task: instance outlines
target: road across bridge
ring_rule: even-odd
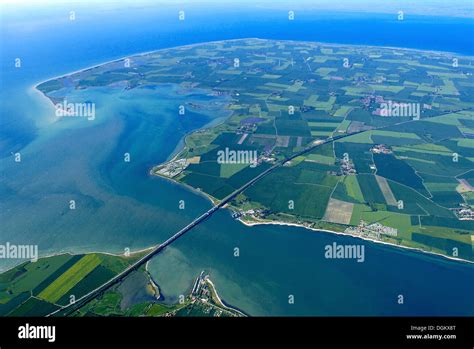
[[[329,138],[325,140],[307,147],[301,151],[294,154],[290,157],[279,161],[239,188],[226,197],[207,211],[180,230],[161,244],[156,246],[147,254],[141,258],[122,272],[114,277],[110,280],[82,297],[75,302],[62,307],[47,315],[48,316],[59,315],[57,314],[67,315],[79,308],[113,285],[121,281],[132,272],[135,271],[164,249],[169,245],[199,224],[211,216],[218,210],[234,199],[238,195],[262,178],[277,168],[290,161],[296,157],[308,152],[321,145],[336,140],[333,138]],[[355,133],[350,134],[354,135]]]
[[[398,123],[381,127],[328,138],[324,140],[314,143],[300,151],[286,158],[279,161],[230,194],[221,201],[173,235],[164,242],[152,248],[150,252],[131,265],[126,269],[102,285],[83,296],[75,302],[59,308],[46,316],[63,315],[68,315],[88,302],[115,284],[121,281],[132,272],[135,271],[168,246],[196,226],[211,216],[218,210],[223,207],[241,193],[254,184],[259,180],[281,166],[295,158],[309,152],[322,145],[361,133],[377,130],[417,121],[419,120],[409,120]],[[462,109],[457,111],[451,111],[447,114],[455,113],[467,109]]]

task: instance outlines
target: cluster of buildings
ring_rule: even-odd
[[[460,220],[474,220],[474,210],[469,206],[465,204],[461,204],[461,206],[460,208],[455,210],[455,212],[457,216]]]
[[[368,108],[373,102],[378,104],[385,103],[385,100],[383,96],[377,95],[370,95],[362,98],[361,101],[364,106],[364,107]]]
[[[188,161],[185,159],[179,159],[177,160],[168,162],[165,164],[161,166],[159,166],[154,170],[155,174],[170,178],[172,178],[176,176],[182,172],[188,165]]]
[[[250,133],[254,133],[255,132],[257,128],[257,124],[255,123],[243,123],[245,124],[241,124],[237,129],[236,134]]]
[[[259,218],[264,217],[264,212],[263,210],[253,209],[248,209],[250,210],[234,212],[232,215],[232,218],[237,219],[243,216],[250,216],[254,218]]]
[[[346,175],[355,174],[357,173],[353,162],[348,158],[343,158],[341,159],[340,160],[340,172],[336,175]]]
[[[213,309],[214,311],[213,316],[218,317],[222,315],[223,311],[213,304],[212,299],[212,291],[209,284],[208,280],[208,276],[202,271],[198,278],[196,280],[193,287],[191,294],[191,300],[193,303],[198,302],[203,305],[201,311],[205,314],[210,314]]]
[[[378,144],[380,145],[376,145],[370,149],[371,152],[375,154],[390,154],[392,153],[391,149],[387,148],[384,144]]]
[[[269,152],[265,152],[264,154],[260,156],[260,160],[263,162],[272,163],[272,164],[276,162],[277,159],[269,154]]]
[[[205,314],[210,315],[215,317],[228,316],[243,316],[243,314],[237,310],[224,305],[218,296],[214,286],[210,279],[209,280],[209,275],[202,271],[196,280],[193,286],[191,294],[191,303],[200,305],[200,310]]]
[[[358,226],[354,227],[349,227],[344,231],[347,233],[380,240],[382,236],[394,237],[398,237],[398,229],[386,226],[379,223],[374,223],[368,224],[362,220],[361,220]]]

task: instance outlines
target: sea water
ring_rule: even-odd
[[[417,16],[408,16],[402,24],[393,15],[351,14],[308,11],[290,24],[287,19],[287,11],[252,8],[222,8],[212,11],[195,7],[186,9],[186,21],[177,21],[178,8],[171,6],[158,7],[101,5],[87,7],[76,4],[74,8],[63,6],[13,9],[5,5],[2,10],[0,132],[0,240],[15,243],[38,244],[40,256],[63,251],[81,252],[92,251],[121,252],[126,248],[137,249],[161,242],[210,207],[210,202],[201,195],[169,181],[148,175],[152,166],[169,158],[188,131],[221,121],[226,113],[192,113],[185,122],[177,118],[176,107],[190,96],[179,95],[172,84],[149,90],[122,91],[111,89],[90,89],[74,95],[97,101],[97,118],[92,122],[64,118],[56,122],[52,104],[32,87],[38,82],[98,63],[150,50],[208,41],[252,37],[405,47],[470,54],[474,52],[472,41],[473,20]],[[472,300],[474,269],[471,265],[404,249],[367,242],[349,237],[281,226],[247,227],[232,219],[228,211],[221,211],[174,243],[150,262],[150,271],[161,287],[167,303],[175,301],[179,295],[188,292],[195,277],[204,269],[208,271],[223,300],[253,315],[372,315],[376,314],[445,315],[474,315]],[[364,262],[324,259],[324,246],[334,243],[366,244]],[[0,268],[5,269],[18,261],[1,260]],[[21,151],[22,163],[14,163],[12,155]],[[122,162],[125,151],[131,154],[130,163]],[[76,200],[76,210],[69,210],[69,200]],[[15,58],[21,58],[21,68],[14,68]],[[179,200],[185,200],[186,210],[179,210]],[[197,101],[206,102],[208,97],[198,94]],[[70,21],[70,11],[75,11],[75,20]],[[239,257],[234,256],[235,247],[239,249]],[[400,294],[404,300],[403,305],[398,302]]]

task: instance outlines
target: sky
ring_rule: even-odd
[[[390,13],[398,13],[398,11],[402,11],[407,14],[464,17],[469,17],[474,18],[474,0],[223,0],[104,0],[0,0],[0,6],[9,9],[13,8],[20,9],[24,6],[29,7],[55,5],[83,5],[106,4],[110,6],[132,6],[155,5],[166,4],[170,5],[195,6],[208,6],[245,7],[250,8],[254,7],[274,9],[297,10],[307,9],[312,10],[355,12]]]

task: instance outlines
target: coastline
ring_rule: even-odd
[[[470,264],[474,264],[474,261],[464,259],[450,256],[435,252],[424,250],[420,248],[394,244],[387,242],[368,238],[357,235],[320,228],[311,228],[301,224],[299,224],[281,221],[271,221],[249,222],[245,221],[238,217],[238,221],[242,224],[249,227],[261,225],[275,225],[295,227],[302,228],[313,231],[352,237],[361,239],[363,240],[399,248],[411,250],[415,252],[422,252],[434,256],[443,257],[448,260],[467,263]],[[212,205],[219,201],[219,200],[206,193],[195,188],[187,184],[168,177],[155,174],[150,169],[150,175],[160,177],[187,188],[193,192],[202,195],[211,201]],[[233,210],[226,206],[223,207],[231,211]]]
[[[37,98],[40,104],[41,103],[42,103],[49,108],[51,108],[51,114],[52,116],[47,119],[46,118],[43,122],[47,125],[48,124],[52,124],[56,122],[62,118],[61,116],[57,116],[56,113],[56,108],[54,103],[53,100],[48,97],[44,92],[37,88],[37,85],[33,86],[30,86],[27,91],[32,94],[32,98]]]
[[[149,271],[148,267],[149,265],[149,260],[145,265],[145,271],[149,279],[149,281],[153,288],[155,292],[155,296],[157,299],[158,300],[164,300],[164,297],[162,293],[159,285],[157,282],[153,277]]]
[[[250,40],[273,41],[295,43],[308,43],[332,47],[342,47],[369,48],[387,49],[444,55],[455,55],[462,57],[470,58],[474,57],[451,52],[419,49],[398,47],[366,45],[346,44],[330,43],[315,41],[282,40],[276,39],[264,39],[263,38],[244,38],[203,42],[172,47],[168,47],[134,54],[111,60],[90,66],[68,73],[46,79],[32,86],[37,91],[52,103],[52,100],[37,87],[43,83],[53,80],[67,77],[109,64],[119,62],[127,58],[140,57],[151,54],[184,48],[188,48],[208,44],[212,44]],[[427,251],[420,248],[411,247],[394,244],[346,233],[322,229],[317,229],[308,227],[294,223],[289,223],[276,221],[260,222],[246,222],[241,219],[238,220],[245,225],[250,226],[264,224],[282,225],[299,227],[322,232],[350,236],[374,242],[392,246],[426,253],[432,255],[441,256],[447,259],[473,264],[474,262],[467,260],[446,255],[436,252]],[[210,127],[205,125],[201,128],[191,131],[183,137],[174,150],[175,154],[171,153],[172,159],[166,161],[155,165],[148,171],[150,175],[167,179],[190,190],[190,191],[206,198],[213,204],[220,201],[210,195],[187,184],[174,179],[156,174],[153,171],[156,167],[176,159],[186,147],[186,137],[194,132]],[[43,258],[67,253],[72,254],[78,254],[80,253],[62,252],[56,252],[39,258]],[[93,251],[88,253],[100,253],[117,256],[121,255],[107,252]],[[148,250],[155,246],[152,246],[132,253],[137,253]],[[18,264],[10,268],[15,268]],[[178,149],[181,144],[181,149]],[[229,118],[233,113],[232,111]]]
[[[220,304],[218,305],[229,311],[234,311],[238,313],[244,317],[248,317],[249,316],[239,309],[229,305],[224,301],[222,299],[219,295],[217,291],[217,289],[215,285],[209,277],[207,279],[206,277],[206,282],[208,282],[211,286],[217,299]]]
[[[164,162],[156,164],[157,165],[152,166],[151,171],[156,167],[167,163],[176,160],[178,156],[186,149],[187,145],[186,141],[187,137],[199,131],[203,131],[215,127],[219,126],[225,123],[225,121],[233,116],[234,112],[233,110],[228,109],[229,103],[226,107],[229,115],[216,118],[212,120],[208,123],[200,127],[190,131],[183,135],[183,136],[178,142],[173,150]],[[223,121],[219,121],[220,118]],[[214,125],[214,123],[217,119],[217,121]]]
[[[127,58],[139,57],[172,49],[177,49],[181,48],[197,46],[206,44],[219,43],[231,41],[247,40],[254,39],[263,40],[258,38],[243,38],[241,39],[217,40],[218,41],[203,42],[183,45],[170,47],[161,48],[153,50],[135,53],[118,58],[110,60],[89,66],[67,73],[52,77],[48,78],[37,83],[32,85],[33,87],[37,89],[37,87],[43,83],[53,80],[72,76],[72,75],[80,73],[96,68],[112,63],[119,62]]]
[[[214,205],[220,201],[209,194],[201,190],[199,190],[193,187],[186,183],[177,181],[173,178],[168,177],[157,174],[156,174],[152,171],[158,166],[160,166],[166,163],[174,160],[179,154],[180,153],[176,154],[174,158],[168,161],[159,164],[152,167],[149,171],[149,175],[155,177],[161,178],[169,181],[176,185],[182,186],[184,188],[195,194],[197,194],[207,199]]]
[[[467,263],[470,264],[474,264],[474,261],[464,259],[450,256],[436,252],[424,250],[420,248],[394,244],[387,242],[357,235],[320,228],[311,228],[301,224],[299,224],[281,221],[272,221],[248,222],[238,218],[239,222],[249,227],[260,225],[276,225],[303,228],[313,231],[346,236],[357,238],[367,241],[410,250],[417,252],[422,252],[434,256],[443,257],[448,260]],[[173,159],[157,165],[152,168],[149,173],[150,175],[162,178],[168,180],[177,185],[180,185],[194,193],[201,195],[209,200],[214,205],[220,201],[211,195],[203,191],[197,189],[183,182],[180,182],[172,178],[153,173],[153,168],[174,160],[179,154],[178,152]],[[223,207],[231,211],[233,210],[226,205]]]
[[[348,44],[316,41],[298,40],[272,39],[267,39],[255,37],[244,38],[221,40],[209,41],[170,47],[161,48],[153,50],[135,53],[89,66],[67,73],[56,76],[50,77],[37,83],[32,85],[36,89],[41,84],[49,81],[67,77],[89,70],[100,67],[107,64],[119,62],[127,58],[140,57],[150,54],[162,52],[173,49],[188,48],[208,44],[214,44],[246,40],[276,41],[281,42],[304,43],[308,43],[338,47],[375,48],[388,49],[392,49],[425,53],[432,53],[444,55],[448,54],[466,58],[474,58],[474,55],[467,55],[454,52],[423,49],[410,48],[387,46],[366,45],[358,44]]]
[[[63,255],[72,255],[70,256],[85,254],[83,255],[92,254],[99,254],[128,258],[136,254],[142,253],[152,249],[156,246],[151,246],[134,251],[130,251],[130,255],[127,257],[122,254],[109,252],[100,251],[78,252],[64,251],[60,251],[38,256],[38,260],[41,259],[53,257]],[[0,270],[0,274],[5,273],[13,269],[26,262],[31,262],[31,260],[24,260],[4,270]]]
[[[304,228],[311,231],[321,232],[329,234],[333,234],[346,236],[360,239],[366,241],[368,241],[394,247],[411,250],[417,252],[422,252],[434,256],[444,257],[446,259],[454,261],[466,263],[470,265],[474,265],[474,261],[472,261],[460,258],[448,256],[437,252],[427,251],[420,248],[406,246],[402,245],[398,245],[383,241],[360,236],[358,235],[341,232],[320,228],[313,228],[305,226],[300,224],[278,221],[247,222],[246,222],[239,218],[238,220],[243,224],[250,227],[260,225],[271,225],[290,226],[295,227]]]

